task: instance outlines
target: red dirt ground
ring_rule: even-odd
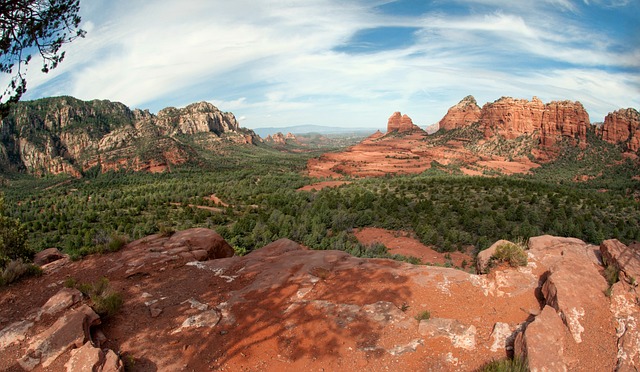
[[[0,329],[33,313],[62,287],[66,278],[71,277],[80,282],[94,282],[102,276],[108,276],[112,287],[122,293],[125,301],[119,312],[100,326],[108,339],[105,346],[121,354],[132,371],[341,371],[345,370],[362,371],[473,371],[493,359],[506,357],[504,347],[491,351],[493,326],[498,321],[513,327],[524,322],[541,309],[536,295],[540,277],[548,269],[543,263],[546,258],[532,259],[528,267],[499,269],[488,275],[476,276],[459,270],[428,266],[420,266],[380,259],[360,259],[338,251],[309,251],[288,240],[279,240],[246,256],[221,259],[186,265],[186,259],[168,253],[176,246],[159,247],[170,238],[153,236],[127,246],[121,252],[91,256],[81,261],[69,263],[57,271],[4,288],[0,292]],[[572,370],[612,370],[615,365],[615,331],[609,319],[586,319],[583,344],[573,345],[569,334],[566,352]],[[421,335],[416,316],[427,309],[433,318],[455,319],[466,327],[474,327],[475,345],[469,348],[454,345],[455,337]],[[187,318],[200,312],[188,304],[192,299],[219,313],[222,319],[211,327],[193,328],[175,332]],[[25,341],[0,351],[0,370],[20,371],[14,360],[24,354],[25,345],[35,334],[29,333]],[[63,370],[68,351],[49,367],[49,371]],[[158,317],[151,317],[148,302],[152,300],[162,311]],[[380,231],[384,238],[392,232]],[[35,326],[43,330],[48,324]],[[38,366],[36,372],[46,370]]]
[[[353,233],[361,244],[370,245],[374,243],[381,243],[385,245],[390,253],[419,258],[424,264],[434,264],[443,265],[448,261],[445,257],[445,254],[436,251],[430,247],[426,246],[406,232],[400,231],[393,231],[380,228],[374,228],[369,227],[360,229]],[[450,252],[452,264],[457,267],[462,267],[464,260],[470,266],[473,260],[472,257],[461,252]]]
[[[539,165],[525,158],[508,161],[504,158],[495,156],[491,159],[483,159],[464,148],[464,141],[450,141],[442,146],[435,146],[427,140],[428,134],[420,132],[415,132],[405,135],[389,134],[385,135],[375,134],[342,152],[338,153],[327,153],[316,159],[309,159],[307,168],[310,176],[317,178],[340,178],[344,175],[348,175],[360,177],[383,176],[387,174],[414,174],[423,172],[431,167],[433,160],[444,166],[451,164],[467,165],[461,168],[464,173],[472,175],[481,175],[483,169],[500,171],[505,174],[526,173]]]

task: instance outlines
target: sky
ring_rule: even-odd
[[[84,100],[105,99],[156,112],[165,107],[183,107],[194,102],[209,101],[223,111],[233,111],[243,127],[253,128],[310,124],[327,126],[385,128],[388,117],[396,110],[407,114],[422,127],[438,122],[450,107],[468,95],[474,95],[480,106],[504,96],[531,99],[534,95],[546,102],[564,99],[583,102],[592,122],[602,122],[606,113],[629,106],[640,110],[640,0],[334,0],[151,0],[82,0],[81,5],[82,27],[88,35],[65,46],[66,58],[58,68],[43,75],[35,62],[31,62],[25,100],[67,94]]]

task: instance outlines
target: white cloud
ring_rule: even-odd
[[[526,98],[536,95],[542,98],[583,100],[588,109],[597,113],[591,120],[599,120],[602,112],[622,106],[638,106],[637,91],[640,83],[633,73],[614,72],[623,67],[633,70],[640,66],[640,48],[611,52],[617,42],[564,14],[576,11],[576,5],[568,0],[526,1],[468,0],[458,3],[490,6],[490,11],[476,11],[454,16],[434,13],[413,17],[394,17],[378,13],[370,2],[329,0],[307,1],[275,0],[260,2],[246,0],[195,2],[156,1],[152,3],[119,1],[100,5],[92,4],[84,16],[88,36],[68,46],[67,58],[59,68],[46,76],[30,75],[29,93],[44,95],[70,94],[82,99],[105,98],[144,108],[148,105],[180,106],[195,101],[208,100],[224,111],[232,111],[248,126],[292,125],[297,123],[363,126],[383,126],[390,113],[399,110],[409,113],[418,124],[426,125],[438,121],[450,106],[468,94],[474,94],[480,103],[495,100],[503,94]],[[421,28],[414,46],[368,54],[351,54],[334,51],[359,30],[382,26],[408,26]],[[517,57],[524,61],[539,61],[546,66],[520,66],[514,61]]]

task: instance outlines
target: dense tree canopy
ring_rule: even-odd
[[[26,90],[27,85],[26,76],[26,68],[35,53],[39,53],[42,58],[42,72],[47,72],[57,67],[64,58],[65,53],[60,51],[63,44],[84,36],[85,32],[79,26],[81,19],[79,15],[79,0],[3,0],[0,4],[0,73],[12,75],[9,85],[0,96],[0,117],[7,108],[9,103],[18,101]]]

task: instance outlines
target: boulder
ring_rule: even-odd
[[[177,247],[186,247],[190,251],[198,251],[203,250],[207,252],[207,259],[227,258],[234,255],[234,250],[219,234],[212,230],[204,228],[193,228],[177,232],[165,243],[165,247],[169,249]],[[200,253],[197,255],[202,258]]]
[[[49,299],[41,308],[38,315],[38,318],[43,315],[53,315],[58,313],[69,308],[80,301],[82,298],[82,294],[79,290],[72,288],[63,288]]]
[[[86,342],[82,347],[72,350],[70,358],[65,365],[67,372],[86,371],[98,371],[104,360],[104,352],[100,349],[92,346],[90,342]]]
[[[583,320],[599,314],[606,313],[607,302],[604,293],[609,285],[600,273],[600,266],[594,253],[597,247],[585,243],[577,239],[542,236],[541,237],[531,238],[529,242],[530,253],[547,268],[547,275],[541,289],[546,304],[557,310],[577,343],[582,342],[582,334],[586,327],[596,326],[588,324]]]
[[[620,281],[614,284],[611,289],[611,300],[610,309],[616,321],[617,355],[617,361],[616,370],[621,371],[636,371],[640,369],[640,309],[637,305],[639,301],[638,295],[635,287],[631,287],[628,283]]]
[[[564,358],[565,342],[563,322],[553,308],[549,306],[545,306],[540,314],[528,325],[523,333],[518,333],[515,340],[514,347],[515,355],[526,357],[531,371],[567,371],[567,366]]]
[[[34,259],[34,263],[39,266],[42,266],[47,264],[67,257],[68,256],[63,254],[56,248],[49,248],[35,254]]]
[[[106,372],[121,372],[125,370],[118,355],[110,349],[101,350],[101,349],[93,346],[90,342],[86,342],[83,346],[71,351],[71,356],[65,365],[67,372],[85,371]]]
[[[488,267],[491,258],[495,253],[497,247],[503,244],[514,244],[507,240],[499,240],[488,248],[484,250],[479,252],[476,259],[476,272],[479,274],[483,274],[487,272],[489,268]]]
[[[100,318],[87,304],[82,306],[66,314],[60,318],[51,326],[46,330],[30,341],[26,354],[22,358],[17,361],[24,369],[30,371],[41,363],[45,369],[59,356],[66,351],[72,348],[76,348],[81,346],[90,339],[90,327],[100,323]]]
[[[610,292],[611,303],[610,308],[616,323],[616,332],[618,352],[617,370],[624,371],[632,371],[640,369],[640,308],[638,304],[640,300],[637,290],[637,281],[640,275],[640,255],[636,247],[629,247],[615,239],[602,241],[600,248],[604,262],[608,265],[614,265],[620,272],[620,281],[612,285]]]
[[[640,251],[625,245],[616,239],[612,239],[601,242],[600,249],[604,262],[608,265],[614,264],[618,270],[622,271],[626,280],[635,285],[640,278]]]

